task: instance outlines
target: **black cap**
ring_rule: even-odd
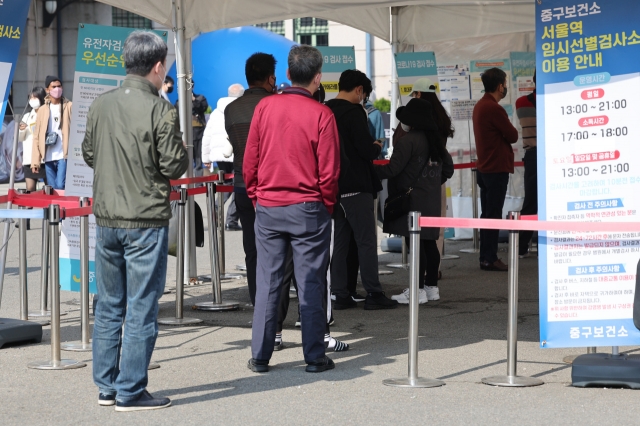
[[[49,75],[49,76],[46,77],[45,82],[45,88],[48,88],[51,83],[56,81],[61,82],[61,81],[58,77]]]
[[[396,112],[396,116],[399,121],[404,124],[420,130],[438,131],[437,124],[435,123],[432,106],[430,102],[426,100],[418,98],[412,98],[406,106],[399,107]]]

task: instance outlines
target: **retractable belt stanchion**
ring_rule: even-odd
[[[418,377],[418,314],[419,310],[418,289],[419,273],[420,227],[419,222],[420,216],[420,212],[410,212],[408,216],[408,224],[410,239],[411,262],[410,273],[410,307],[409,330],[408,339],[409,343],[408,364],[408,377],[404,378],[387,379],[383,381],[383,385],[398,387],[418,387],[425,388],[441,386],[445,384],[443,381]]]
[[[397,263],[387,264],[386,266],[390,268],[403,269],[407,269],[411,266],[408,262],[408,258],[407,247],[405,237],[402,237],[402,263]]]
[[[62,343],[62,350],[73,351],[92,351],[90,336],[89,307],[89,216],[80,216],[80,256],[81,278],[80,288],[81,318],[81,341]],[[87,207],[89,204],[89,199],[86,197],[80,197],[80,207]]]
[[[225,219],[224,196],[224,192],[218,192],[218,216],[219,242],[219,260],[220,270],[219,268],[220,279],[238,279],[242,278],[242,275],[236,274],[230,274],[226,273],[225,260]],[[224,185],[224,172],[220,170],[218,182],[220,185]],[[212,280],[213,282],[213,275]]]
[[[236,302],[222,302],[220,275],[219,252],[217,238],[217,230],[216,221],[214,217],[215,211],[215,201],[216,187],[213,182],[207,182],[207,213],[209,241],[213,301],[199,303],[195,305],[195,309],[199,310],[216,311],[222,311],[237,310],[240,305]]]
[[[157,320],[158,324],[178,326],[183,325],[191,325],[201,323],[202,319],[192,318],[187,318],[183,317],[184,278],[185,258],[185,234],[186,230],[185,221],[185,207],[187,200],[187,188],[179,188],[180,198],[178,202],[178,230],[176,256],[177,261],[176,282],[176,313],[175,318],[160,318]]]
[[[80,368],[86,366],[86,364],[74,360],[66,359],[61,359],[60,332],[60,287],[59,264],[59,237],[60,215],[60,205],[51,205],[48,209],[49,226],[50,258],[51,297],[50,301],[51,305],[51,342],[52,356],[50,361],[40,361],[29,363],[27,368],[49,370],[59,370]]]
[[[518,284],[519,260],[518,256],[519,232],[511,230],[509,234],[509,271],[508,310],[509,314],[508,318],[507,339],[508,352],[507,355],[507,376],[495,376],[483,378],[482,382],[488,385],[510,387],[525,387],[542,385],[543,381],[536,378],[517,376],[517,344],[518,334],[517,330],[518,312]],[[509,214],[509,220],[520,220],[520,213],[511,211]]]
[[[48,228],[49,226],[48,215],[45,215],[45,217],[42,221],[42,240],[41,263],[41,282],[40,305],[40,310],[30,312],[29,316],[34,318],[43,317],[48,317],[52,314],[48,309],[47,303],[48,293],[49,261],[48,263],[49,251],[49,235]],[[46,195],[51,195],[53,192],[53,187],[49,185],[45,185],[43,192]]]
[[[478,205],[478,194],[477,173],[477,169],[473,167],[472,172],[472,206],[473,218],[475,219],[479,218]],[[473,230],[473,248],[469,249],[461,249],[460,252],[467,253],[479,253],[479,229],[475,228]]]

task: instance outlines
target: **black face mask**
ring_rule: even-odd
[[[168,94],[172,93],[174,88],[173,86],[168,86],[170,87],[167,87],[166,93]]]

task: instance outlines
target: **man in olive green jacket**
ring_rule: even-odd
[[[178,178],[187,170],[188,160],[178,126],[177,112],[172,105],[157,95],[165,77],[167,46],[161,38],[152,32],[136,31],[125,40],[124,55],[127,76],[121,87],[102,95],[94,101],[89,110],[82,150],[86,163],[94,169],[93,198],[93,212],[96,218],[96,241],[95,258],[98,295],[93,336],[93,377],[99,391],[98,404],[103,405],[116,405],[116,411],[133,411],[167,407],[172,402],[167,398],[154,398],[146,391],[148,367],[158,333],[157,319],[159,298],[163,294],[166,276],[168,241],[168,226],[171,213],[169,200],[170,186],[169,180]]]

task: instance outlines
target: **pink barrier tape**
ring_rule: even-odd
[[[207,193],[207,188],[205,187],[199,187],[197,188],[193,188],[187,189],[187,195],[189,196],[193,196]]]
[[[554,231],[577,232],[640,232],[640,222],[578,222],[556,221],[514,220],[489,219],[453,218],[433,217],[421,217],[419,223],[421,227],[466,228],[492,229],[499,230],[534,231]]]
[[[93,207],[89,206],[88,207],[74,208],[65,208],[61,209],[61,219],[62,219],[81,216],[88,216],[92,214],[92,208]]]
[[[180,200],[180,194],[178,192],[174,191],[175,192],[170,192],[170,201],[176,201]]]
[[[522,215],[520,219],[521,220],[538,221],[538,215]]]
[[[477,163],[473,162],[472,163],[454,164],[454,169],[458,170],[459,169],[468,169],[475,168]],[[375,165],[385,165],[389,164],[389,160],[374,160],[373,163]],[[524,163],[522,162],[515,162],[513,167],[524,167]]]
[[[233,192],[234,187],[231,185],[217,185],[216,188],[216,192],[230,193]]]
[[[200,183],[215,182],[219,179],[217,175],[211,175],[207,176],[188,178],[183,178],[175,180],[170,180],[170,186],[176,186],[192,184]]]

